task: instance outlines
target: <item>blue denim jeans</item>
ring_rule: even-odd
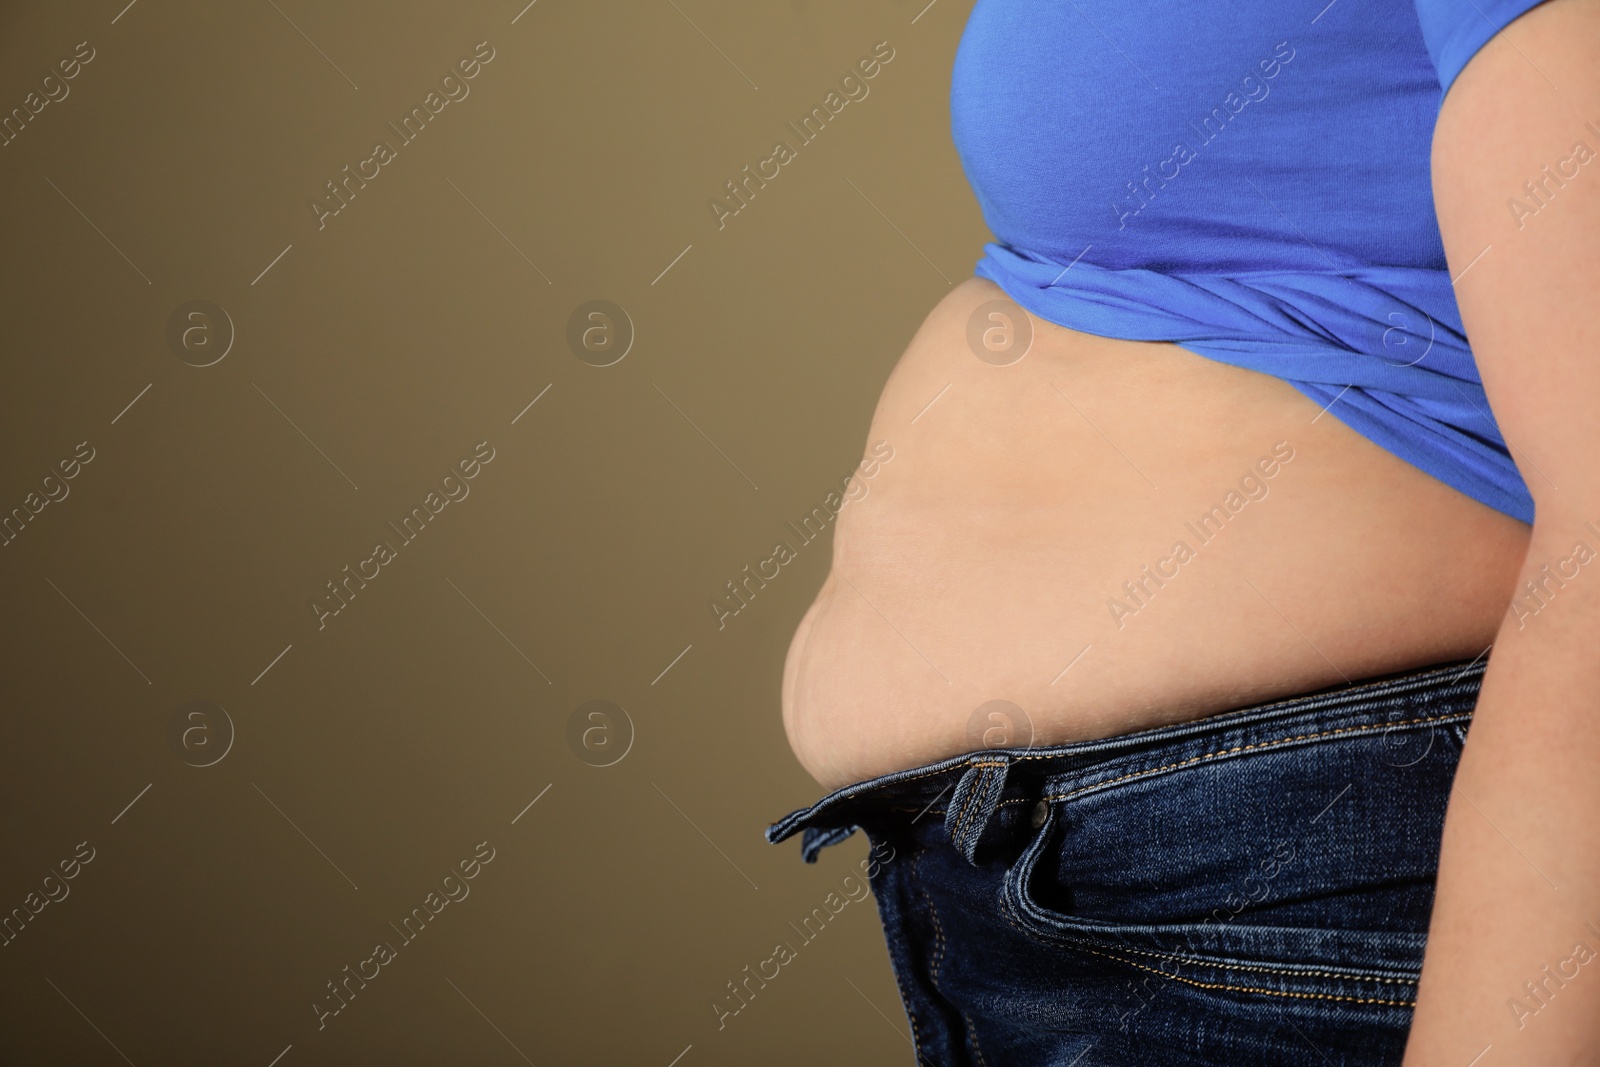
[[[767,829],[773,843],[802,831],[804,859],[863,828],[883,861],[871,879],[919,1061],[932,1067],[1168,1065],[1372,1065],[1400,1063],[1412,1013],[1431,907],[1446,803],[1485,665],[1477,661],[1429,667],[1115,738],[1043,748],[985,750],[845,787]]]

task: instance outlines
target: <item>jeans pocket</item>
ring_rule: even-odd
[[[1173,908],[1170,915],[1142,913],[1137,920],[1095,917],[1073,909],[1071,887],[1062,884],[1056,866],[1064,837],[1062,804],[1052,804],[1043,822],[1003,879],[1000,904],[1012,924],[1034,939],[1062,951],[1081,954],[1100,967],[1120,966],[1216,993],[1409,1008],[1413,1005],[1425,941],[1425,929],[1364,929],[1308,919],[1306,909],[1275,909],[1233,903],[1254,897],[1248,876],[1223,906],[1197,918],[1193,905]],[[1130,885],[1130,897],[1146,891]],[[1325,890],[1337,897],[1337,886]]]

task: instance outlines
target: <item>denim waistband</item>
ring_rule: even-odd
[[[1434,730],[1455,723],[1461,730],[1471,717],[1487,660],[1483,658],[1436,665],[1207,716],[1200,719],[1103,739],[1043,747],[985,749],[839,788],[811,806],[795,811],[767,828],[766,839],[775,844],[803,830],[802,858],[814,863],[821,849],[850,837],[863,824],[906,817],[942,819],[952,844],[972,862],[979,841],[995,813],[1007,805],[1041,805],[1164,775],[1206,761],[1236,759],[1290,747],[1369,735],[1402,766],[1426,753]]]

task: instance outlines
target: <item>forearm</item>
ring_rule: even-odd
[[[1600,522],[1600,505],[1591,517],[1570,510],[1538,518],[1518,587],[1519,599],[1505,618],[1491,655],[1446,817],[1433,916],[1406,1067],[1600,1064],[1600,540],[1585,520]],[[1528,594],[1524,581],[1540,582],[1538,598]]]

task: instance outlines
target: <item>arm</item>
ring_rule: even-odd
[[[1513,602],[1498,633],[1448,809],[1430,935],[1406,1067],[1600,1064],[1600,0],[1546,0],[1489,42],[1469,63],[1443,103],[1435,133],[1433,167],[1436,206],[1461,310],[1492,407],[1536,503],[1536,519],[1519,583],[1543,582],[1543,601]],[[1523,189],[1529,181],[1546,184],[1540,203]]]

